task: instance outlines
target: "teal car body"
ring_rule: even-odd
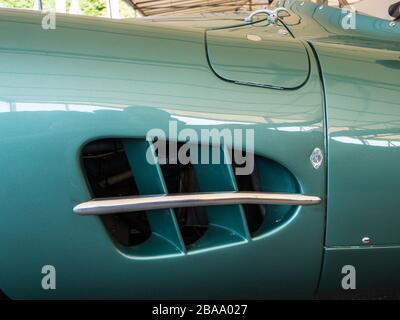
[[[79,299],[96,298],[149,299],[233,298],[237,299],[396,296],[400,289],[400,216],[397,192],[400,188],[400,24],[390,26],[389,21],[358,15],[357,30],[346,30],[341,27],[343,12],[335,8],[321,7],[306,1],[283,1],[291,16],[281,18],[282,24],[266,26],[263,22],[244,23],[241,15],[223,19],[153,19],[117,20],[57,15],[55,30],[42,30],[42,13],[0,9],[0,190],[0,290],[12,299]],[[103,139],[122,140],[141,194],[170,193],[159,168],[143,161],[146,133],[153,128],[167,129],[170,120],[176,121],[179,130],[190,129],[200,134],[201,129],[252,129],[261,190],[302,193],[319,197],[322,202],[313,206],[294,206],[285,209],[267,208],[274,218],[252,231],[246,223],[243,205],[226,205],[206,209],[209,225],[204,235],[188,246],[183,242],[173,210],[146,213],[153,233],[141,246],[123,246],[113,240],[99,216],[79,216],[72,211],[75,206],[94,197],[81,159],[85,145]],[[239,187],[230,167],[222,164],[194,167],[200,191],[237,191]],[[55,290],[44,290],[41,284],[45,265],[55,266],[57,283]],[[343,288],[343,266],[355,267],[357,288],[349,290]],[[310,156],[317,147],[323,152],[324,160],[316,170],[310,162]]]

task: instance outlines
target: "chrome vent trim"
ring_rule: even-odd
[[[321,199],[318,197],[299,194],[271,193],[263,192],[217,192],[213,193],[172,194],[166,194],[143,196],[139,196],[115,198],[96,200],[97,199],[82,203],[74,207],[73,211],[80,215],[99,215],[119,213],[127,213],[139,211],[174,208],[208,206],[243,204],[259,204],[282,205],[315,205],[320,203]]]

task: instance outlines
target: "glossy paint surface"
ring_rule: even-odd
[[[398,231],[400,226],[399,198],[394,195],[400,188],[400,171],[398,167],[400,160],[400,89],[400,23],[392,28],[386,20],[357,15],[356,29],[345,30],[342,26],[342,21],[346,14],[340,10],[308,3],[302,6],[296,1],[290,7],[303,16],[302,25],[292,27],[294,34],[300,34],[313,45],[318,55],[323,75],[326,92],[326,103],[328,123],[328,153],[329,157],[327,242],[327,247],[362,245],[361,239],[366,236],[371,237],[371,245],[400,245],[400,235]],[[320,30],[316,35],[314,30]]]
[[[327,246],[339,246],[362,245],[361,239],[366,236],[370,237],[373,245],[389,245],[400,244],[399,228],[400,224],[400,199],[395,195],[400,188],[400,110],[399,106],[400,96],[399,86],[400,78],[400,51],[365,49],[350,46],[342,47],[320,44],[315,44],[323,69],[328,98],[329,166],[328,213]]]
[[[0,189],[1,212],[0,235],[0,288],[12,298],[222,298],[309,297],[316,291],[322,261],[325,218],[325,200],[321,205],[301,208],[285,224],[254,239],[198,252],[167,256],[156,259],[139,259],[115,246],[97,217],[80,217],[71,211],[75,205],[91,198],[80,164],[81,147],[89,141],[106,137],[132,138],[145,136],[148,130],[159,127],[168,133],[168,120],[178,121],[178,129],[191,128],[198,132],[202,128],[254,129],[256,154],[273,160],[285,167],[296,177],[303,193],[325,198],[325,164],[317,171],[312,166],[308,158],[316,146],[324,150],[323,95],[316,62],[308,45],[307,50],[310,57],[310,77],[299,90],[277,90],[229,83],[215,76],[209,68],[205,52],[204,32],[201,28],[175,27],[169,24],[161,28],[146,22],[119,22],[107,20],[57,16],[57,30],[41,30],[41,14],[1,10],[0,15],[0,167],[0,179],[7,187]],[[41,289],[42,267],[49,264],[57,269],[57,290]],[[214,182],[206,181],[210,188]]]
[[[328,163],[328,201],[326,243],[323,268],[319,291],[323,297],[372,297],[399,296],[400,278],[398,273],[400,236],[398,231],[400,227],[400,202],[397,193],[400,188],[400,89],[400,24],[390,25],[388,21],[360,15],[356,15],[356,29],[343,30],[342,22],[347,13],[337,9],[320,6],[306,2],[302,6],[300,1],[286,1],[286,5],[296,13],[291,19],[291,29],[295,36],[307,40],[314,48],[318,55],[324,82],[326,96]],[[354,266],[357,273],[357,289],[345,291],[340,284],[343,278],[342,268],[347,265]],[[370,243],[366,244],[361,240],[365,237],[370,238]]]
[[[397,273],[400,267],[400,259],[397,258],[400,254],[400,246],[394,246],[368,247],[352,247],[330,248],[326,249],[324,266],[317,297],[324,298],[359,299],[377,298],[382,299],[389,298],[391,299],[400,297],[400,278]],[[343,279],[349,272],[342,272],[344,266],[353,266],[356,273],[355,284],[357,289],[353,290],[343,290],[342,283]]]
[[[207,43],[207,48],[210,64],[216,74],[225,79],[232,81],[257,85],[291,89],[301,86],[306,82],[309,74],[309,58],[306,50],[303,44],[298,40],[294,39],[288,31],[282,26],[268,25],[264,22],[259,22],[252,25],[242,26],[236,28],[208,30],[206,35]]]

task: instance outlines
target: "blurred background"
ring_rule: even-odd
[[[0,7],[13,8],[19,8],[63,12],[74,14],[80,14],[92,16],[99,16],[115,18],[123,18],[160,15],[183,15],[192,14],[249,11],[265,7],[272,1],[266,0],[159,0],[0,0]],[[339,7],[345,5],[351,5],[359,12],[389,20],[388,7],[397,1],[393,0],[310,0],[315,3]],[[275,0],[276,4],[280,0]]]

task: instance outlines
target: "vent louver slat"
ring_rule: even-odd
[[[206,207],[210,230],[205,235],[202,242],[202,238],[196,245],[197,248],[202,247],[203,241],[210,245],[211,238],[215,240],[215,245],[222,245],[226,242],[230,243],[240,241],[244,241],[250,239],[250,235],[248,229],[246,220],[244,210],[242,205],[228,205],[216,207]],[[211,192],[238,191],[234,174],[232,168],[229,153],[226,148],[218,146],[209,147],[209,164],[196,164],[193,166],[198,181],[199,189],[203,192]],[[219,164],[212,163],[211,155],[219,153],[220,155]]]
[[[132,172],[135,178],[140,194],[167,194],[168,192],[159,164],[157,163],[153,145],[145,140],[139,140],[127,139],[123,141],[126,154],[131,167]],[[151,241],[157,238],[155,241],[165,241],[174,245],[173,252],[185,252],[185,247],[173,209],[161,209],[152,211],[147,213],[148,218],[152,232]],[[146,157],[147,151],[152,158],[154,165],[147,161]]]

